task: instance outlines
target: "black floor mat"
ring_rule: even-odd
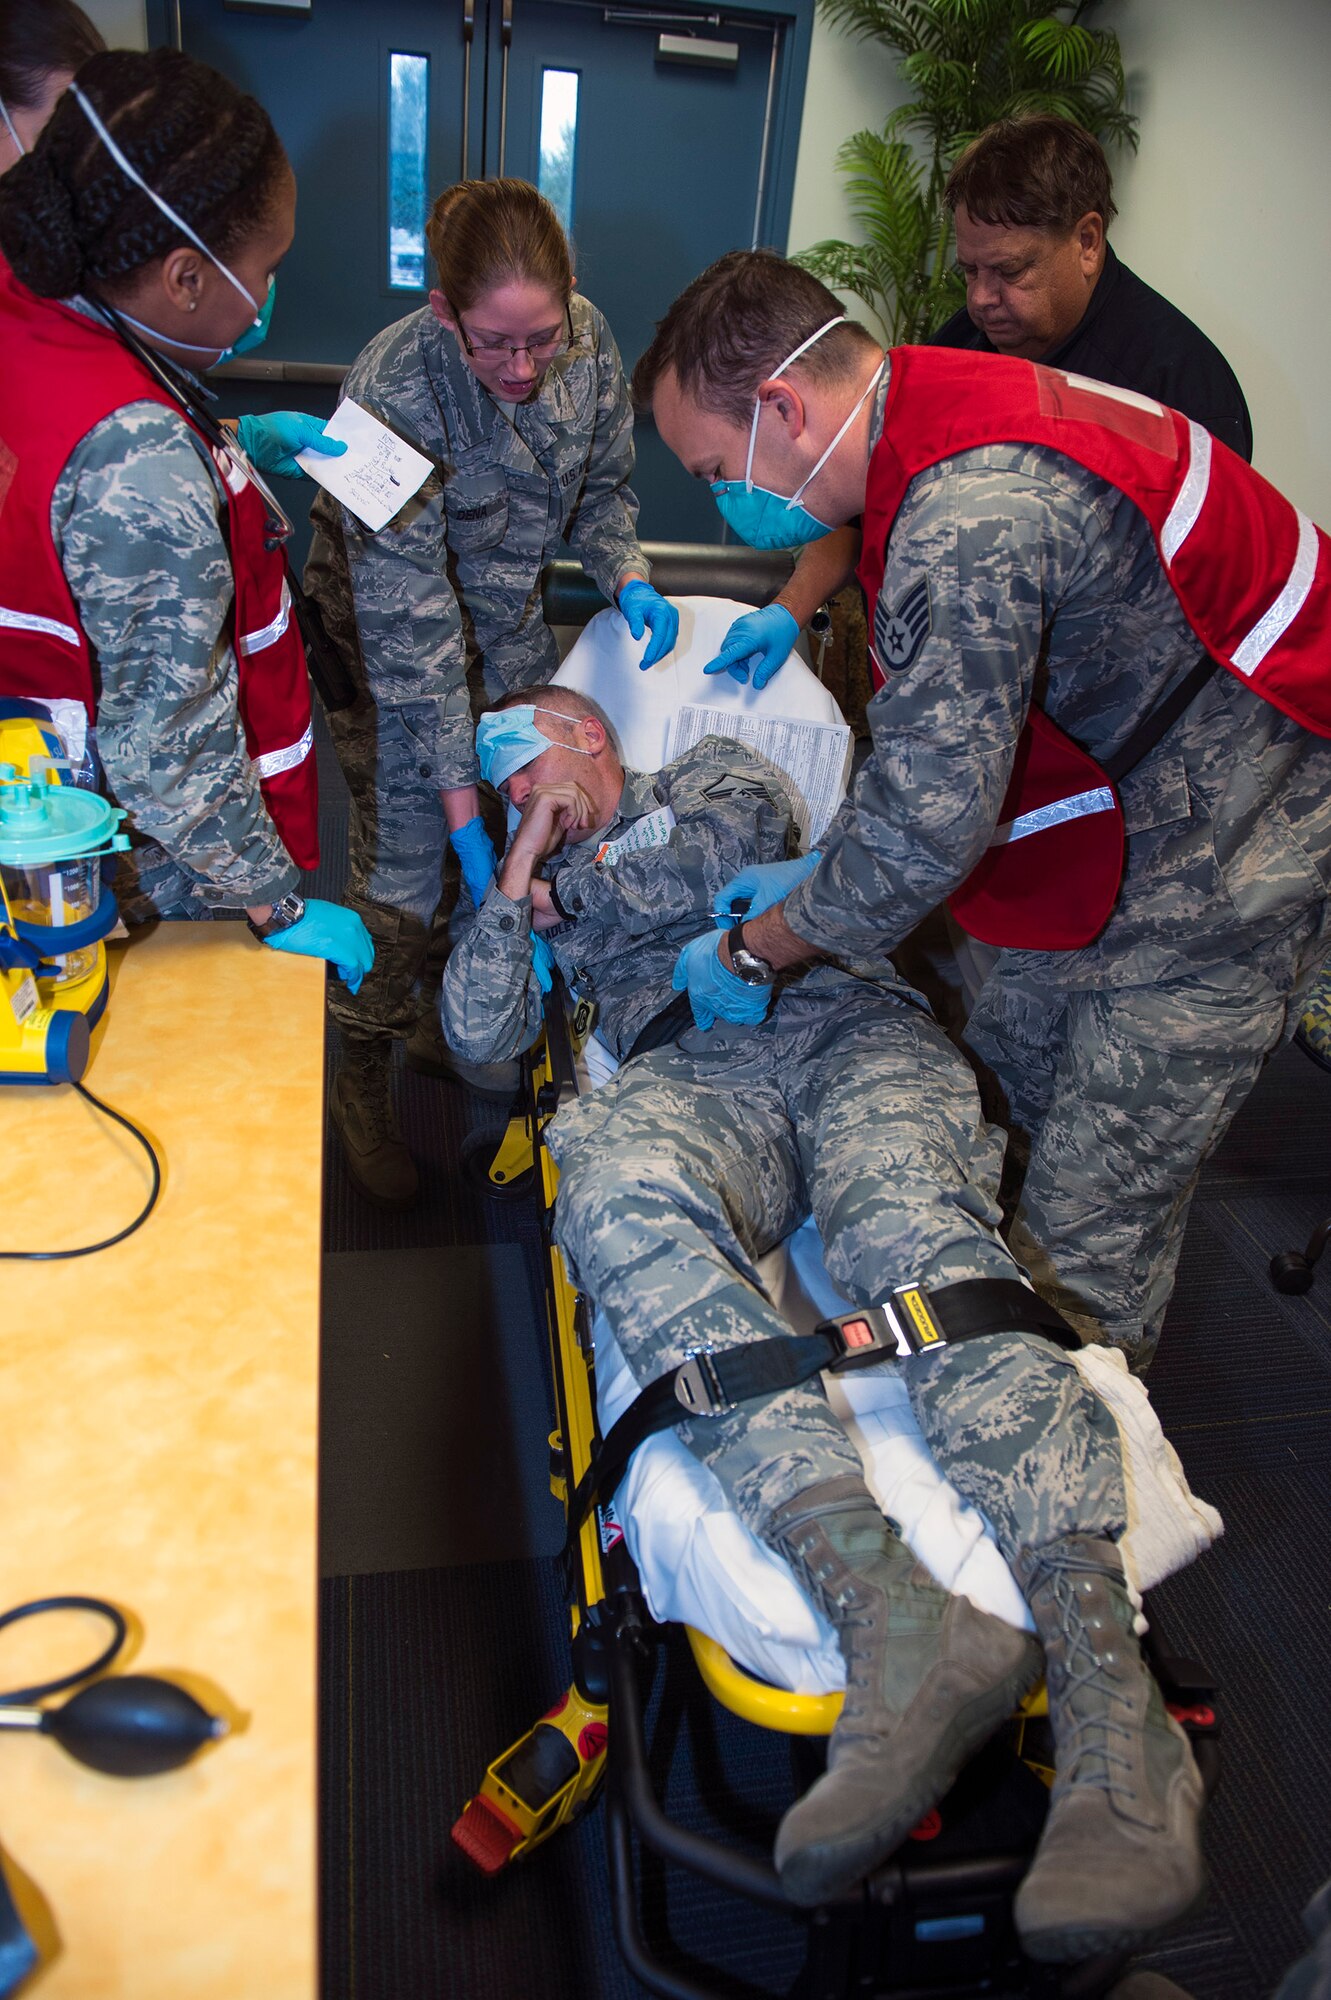
[[[549,1491],[547,1436],[550,1424],[543,1372],[532,1334],[535,1312],[526,1255],[517,1245],[326,1254],[322,1320],[320,1549],[323,1574],[346,1575],[554,1555],[562,1541],[562,1511]]]

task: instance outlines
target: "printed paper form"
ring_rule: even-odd
[[[326,436],[347,442],[347,453],[334,458],[311,449],[297,453],[297,462],[317,482],[352,511],[372,532],[378,532],[419,489],[432,470],[431,461],[407,444],[353,400],[344,400],[326,426]]]
[[[710,733],[739,741],[759,752],[787,775],[805,810],[802,831],[810,848],[821,838],[844,793],[851,755],[851,731],[848,725],[797,719],[741,710],[734,707],[714,708],[698,704],[683,704],[672,720],[665,761],[670,762]]]

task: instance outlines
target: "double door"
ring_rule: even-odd
[[[170,1],[154,25],[197,57],[221,69],[266,104],[292,161],[299,184],[297,238],[279,279],[279,301],[265,355],[292,363],[348,363],[378,329],[423,305],[432,277],[423,224],[436,193],[457,178],[505,174],[534,182],[552,197],[573,237],[578,287],[606,313],[629,371],[668,304],[696,273],[727,249],[785,240],[808,28],[808,0],[791,0],[791,13],[551,0],[311,0],[306,10],[205,0]],[[649,539],[719,540],[720,522],[710,498],[666,453],[650,424],[638,424],[640,531]]]

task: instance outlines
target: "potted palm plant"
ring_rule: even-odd
[[[835,290],[860,298],[880,323],[890,345],[923,340],[961,305],[965,290],[952,258],[952,218],[942,198],[949,169],[970,139],[996,119],[1049,111],[1077,121],[1104,143],[1137,145],[1137,120],[1124,108],[1125,82],[1117,34],[1086,24],[1099,0],[818,0],[822,18],[853,37],[880,42],[896,52],[914,99],[893,112],[881,130],[857,132],[840,147],[836,164],[846,181],[851,211],[864,236],[860,243],[826,239],[797,254],[795,259]]]

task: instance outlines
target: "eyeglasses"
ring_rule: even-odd
[[[563,352],[573,343],[573,332],[570,306],[565,302],[565,326],[549,337],[516,344],[503,339],[474,342],[468,335],[459,315],[453,310],[453,320],[468,356],[479,356],[496,359],[505,353],[513,360],[521,353],[528,353],[533,361],[550,359]]]

